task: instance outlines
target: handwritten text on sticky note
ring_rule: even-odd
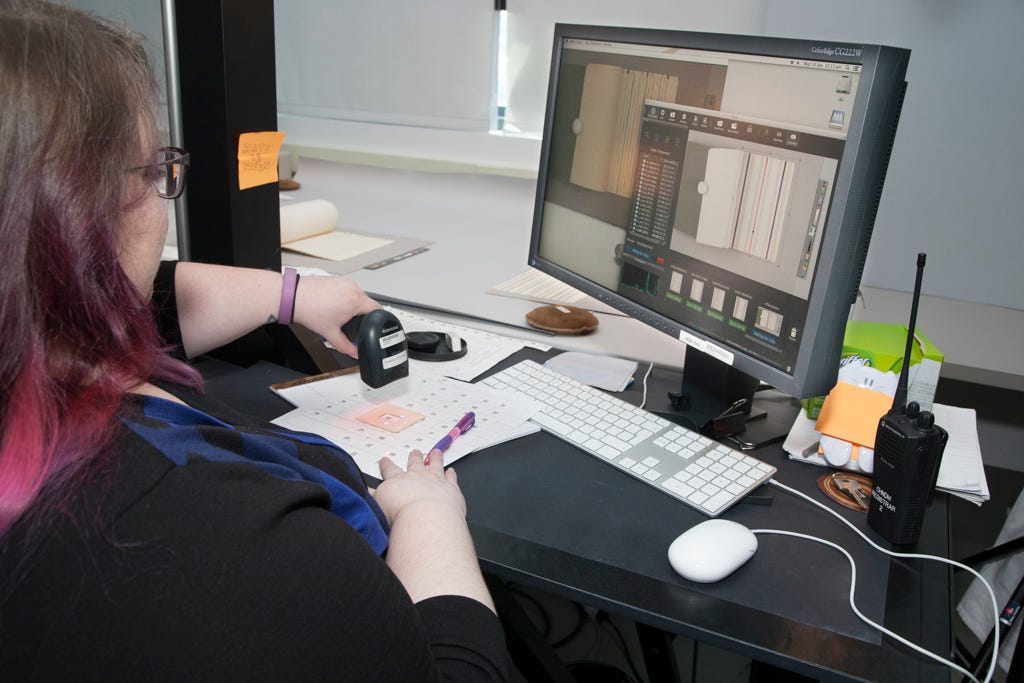
[[[280,149],[286,134],[282,132],[253,132],[239,135],[238,152],[238,174],[240,190],[278,181],[278,160]]]

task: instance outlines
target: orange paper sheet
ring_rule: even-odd
[[[408,409],[388,404],[381,404],[360,415],[356,416],[356,420],[393,433],[398,433],[423,419],[425,415]]]
[[[281,147],[286,134],[282,132],[253,132],[239,135],[238,152],[238,174],[240,190],[278,181],[278,160]]]
[[[838,381],[825,400],[814,428],[821,433],[858,445],[862,445],[873,448],[879,420],[892,407],[893,397],[869,389]]]

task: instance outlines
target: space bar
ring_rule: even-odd
[[[562,435],[567,434],[573,430],[570,426],[559,420],[542,413],[537,413],[529,419],[544,429]]]

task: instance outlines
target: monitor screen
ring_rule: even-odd
[[[653,30],[557,25],[529,258],[530,264],[680,340],[730,368],[798,397],[826,394],[836,380],[845,324],[858,287],[905,86],[908,50],[878,46]]]

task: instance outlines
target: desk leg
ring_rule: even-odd
[[[673,645],[673,636],[661,630],[637,622],[636,629],[643,655],[648,680],[652,682],[668,682],[677,680],[677,671]]]
[[[501,580],[485,574],[485,579],[504,629],[507,643],[514,664],[527,681],[534,683],[578,683],[559,658],[557,654],[539,631],[511,592]]]

